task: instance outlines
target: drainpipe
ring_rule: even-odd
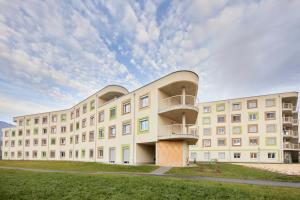
[[[133,131],[132,129],[133,141],[132,147],[133,153],[132,160],[133,164],[138,164],[134,161],[136,160],[135,157],[136,156],[135,151],[135,144],[136,146],[135,141],[136,129],[135,124],[136,120],[135,111],[135,106],[136,96],[135,98],[136,94],[134,92],[133,95],[133,100],[132,102],[133,106],[132,104],[133,112],[133,118],[132,127]]]

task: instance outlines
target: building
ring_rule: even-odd
[[[300,147],[298,135],[298,114],[297,109],[298,92],[283,93],[234,99],[213,102],[199,103],[198,125],[200,134],[197,144],[190,147],[190,161],[204,161],[217,160],[223,162],[257,162],[272,163],[295,162],[299,162],[299,155]]]
[[[3,150],[3,159],[18,160],[58,160],[96,162],[140,164],[151,163],[164,166],[185,166],[189,159],[189,145],[197,143],[198,137],[196,122],[198,114],[198,109],[195,101],[198,89],[198,75],[190,71],[179,71],[170,74],[131,92],[121,86],[111,84],[69,109],[44,113],[13,117],[17,127],[4,129],[3,139],[4,143]]]

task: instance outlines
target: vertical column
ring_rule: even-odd
[[[186,116],[184,112],[182,114],[182,132],[183,134],[187,134],[186,121]]]
[[[185,103],[186,101],[186,90],[184,86],[182,89],[182,105],[183,105],[187,104]]]

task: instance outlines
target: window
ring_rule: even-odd
[[[93,126],[95,123],[95,116],[93,115],[91,116],[90,117],[90,126]]]
[[[103,147],[98,147],[97,150],[97,157],[100,159],[104,158],[103,157]]]
[[[250,152],[250,158],[252,159],[256,159],[257,157],[257,153],[255,152]]]
[[[232,138],[232,146],[241,146],[241,138]]]
[[[225,159],[225,152],[218,152],[218,159],[222,160]]]
[[[39,124],[39,118],[35,118],[34,120],[34,124]]]
[[[51,138],[51,145],[55,145],[56,143],[56,138]]]
[[[98,121],[99,123],[104,121],[104,111],[100,111],[102,112],[99,112],[98,116],[99,115]]]
[[[258,125],[256,124],[250,124],[252,125],[248,125],[248,133],[257,133],[258,131]]]
[[[75,144],[78,144],[79,142],[79,135],[75,135]]]
[[[29,152],[27,150],[25,153],[25,157],[28,158],[29,156]]]
[[[45,124],[49,123],[48,122],[48,118],[47,117],[43,117],[42,119],[42,123]]]
[[[19,126],[22,126],[23,124],[23,120],[19,120]]]
[[[226,139],[224,138],[220,138],[218,139],[217,140],[217,145],[220,146],[226,146]]]
[[[123,103],[123,107],[122,112],[123,114],[127,114],[130,113],[130,108],[131,110],[130,106],[131,107],[130,101],[126,101],[128,102]]]
[[[22,153],[23,152],[19,151],[17,153],[18,158],[21,158],[22,157]]]
[[[54,134],[56,133],[56,126],[52,126],[51,129],[51,133]]]
[[[248,113],[248,117],[249,121],[254,121],[258,120],[258,113],[256,112],[250,112],[252,113]]]
[[[29,126],[30,126],[30,121],[32,120],[28,119],[26,121],[26,125]]]
[[[211,122],[210,117],[204,117],[202,118],[203,124],[210,124]]]
[[[232,109],[233,111],[237,110],[241,110],[241,103],[239,102],[237,103],[233,103],[232,105]]]
[[[276,131],[276,124],[267,124],[266,127],[266,132],[269,133],[275,133]]]
[[[90,149],[89,152],[89,157],[92,158],[93,158],[94,153],[93,149]]]
[[[99,128],[98,133],[98,137],[99,139],[103,139],[104,137],[104,128]]]
[[[190,155],[190,160],[196,161],[197,159],[197,152],[191,152]]]
[[[50,151],[50,158],[55,158],[55,151]]]
[[[45,158],[46,156],[46,152],[44,150],[42,153],[42,157]]]
[[[81,158],[85,158],[85,150],[82,150],[81,153]]]
[[[95,108],[95,100],[92,100],[90,103],[90,111],[94,110]]]
[[[46,146],[47,144],[47,139],[43,139],[41,140],[42,146]]]
[[[149,96],[147,95],[143,95],[145,96],[141,96],[140,99],[140,108],[144,108],[149,106]]]
[[[144,119],[140,119],[139,122],[139,131],[141,132],[145,132],[149,130],[149,122],[148,118],[142,118]]]
[[[61,122],[66,122],[66,116],[68,115],[65,114],[61,114]]]
[[[30,129],[27,129],[26,132],[26,136],[30,136]]]
[[[36,146],[38,145],[38,139],[34,139],[33,141],[33,145]]]
[[[38,152],[37,151],[33,151],[32,156],[33,158],[37,158],[37,157]]]
[[[234,158],[238,159],[241,158],[241,153],[234,153]]]
[[[65,145],[66,143],[66,138],[65,137],[61,137],[60,140],[60,145]]]
[[[203,108],[203,112],[206,113],[210,113],[211,111],[211,107],[209,106],[204,106]]]
[[[206,160],[210,160],[210,152],[204,152],[204,159]]]
[[[22,144],[22,140],[18,140],[18,146],[21,146]]]
[[[78,158],[79,154],[78,150],[76,150],[75,153],[75,157]]]
[[[73,110],[70,115],[70,118],[73,119],[74,119],[74,115],[75,117],[74,112]]]
[[[74,152],[71,150],[69,150],[69,158],[72,158],[73,157],[72,153]]]
[[[224,115],[218,115],[217,118],[217,122],[220,123],[225,123],[226,119],[226,116]]]
[[[83,107],[83,113],[84,115],[87,111],[87,104],[84,104]]]
[[[60,151],[60,158],[65,158],[65,151]]]
[[[74,137],[70,136],[70,144],[73,144],[73,138]]]
[[[42,132],[43,134],[47,134],[47,128],[43,128]]]
[[[110,120],[117,118],[116,117],[116,107],[112,107],[114,108],[110,108]]]
[[[22,136],[22,130],[19,130],[18,132],[18,136]]]
[[[116,126],[114,125],[112,126],[110,126],[109,129],[109,138],[115,138],[116,136]]]
[[[211,140],[209,139],[203,139],[203,147],[211,147]]]
[[[35,135],[39,134],[38,133],[38,128],[34,128],[33,133]]]
[[[89,134],[89,142],[93,142],[94,140],[94,131],[90,131]]]
[[[70,126],[70,132],[73,132],[73,123],[71,123]]]
[[[266,137],[266,145],[268,146],[272,146],[276,145],[276,137]]]
[[[61,133],[65,133],[66,131],[66,126],[61,126]]]
[[[268,159],[275,159],[275,153],[273,152],[269,152],[268,155]]]
[[[86,140],[86,133],[82,133],[82,142],[85,142]]]
[[[276,104],[276,99],[266,99],[265,102],[265,106],[268,107],[274,107]]]
[[[218,104],[216,106],[216,111],[218,111],[216,112],[225,111],[225,104],[223,103]]]
[[[28,146],[26,147],[30,146],[30,141],[31,140],[27,139],[25,141],[25,146]]]
[[[11,152],[11,157],[14,158],[15,154],[15,152]]]
[[[233,123],[241,122],[241,114],[233,114],[231,120]]]
[[[12,137],[15,137],[15,131],[12,131]]]
[[[76,130],[79,130],[80,126],[80,122],[76,122]]]
[[[203,131],[203,135],[211,135],[211,128],[204,128]]]
[[[52,121],[53,123],[57,122],[57,115],[52,115]]]
[[[259,139],[256,137],[252,138],[249,138],[249,145],[251,146],[255,146],[259,144]]]
[[[76,113],[76,117],[77,119],[80,115],[80,108],[77,108],[75,112]]]
[[[122,127],[122,131],[123,135],[127,135],[130,134],[130,125],[131,127],[130,122],[124,122]]]
[[[269,112],[265,112],[265,120],[275,120],[276,118],[276,112],[274,111],[267,111]]]
[[[82,119],[82,128],[85,128],[86,126],[86,119]]]
[[[225,127],[223,126],[221,127],[217,127],[216,129],[216,133],[219,135],[224,135],[225,133]]]
[[[9,137],[9,131],[5,131],[5,137]]]
[[[247,108],[250,109],[257,108],[257,100],[248,100],[247,103]]]

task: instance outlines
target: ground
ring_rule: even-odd
[[[197,163],[197,165],[190,167],[181,167],[173,168],[166,173],[172,174],[192,176],[201,176],[218,177],[227,178],[248,179],[255,179],[266,180],[281,181],[296,182],[300,182],[300,176],[294,176],[278,173],[268,171],[244,166],[236,165],[228,163]]]
[[[206,181],[190,181],[171,178],[149,177],[140,177],[121,175],[94,175],[76,174],[54,173],[47,173],[11,170],[4,170],[0,169],[0,199],[55,199],[270,199],[274,200],[279,199],[299,199],[300,193],[299,188],[269,187],[265,186],[245,185],[225,183],[218,183]]]
[[[248,167],[256,168],[266,170],[273,172],[275,172],[290,175],[296,175],[300,176],[300,165],[299,163],[291,164],[269,164],[251,163],[238,163],[236,164]]]

